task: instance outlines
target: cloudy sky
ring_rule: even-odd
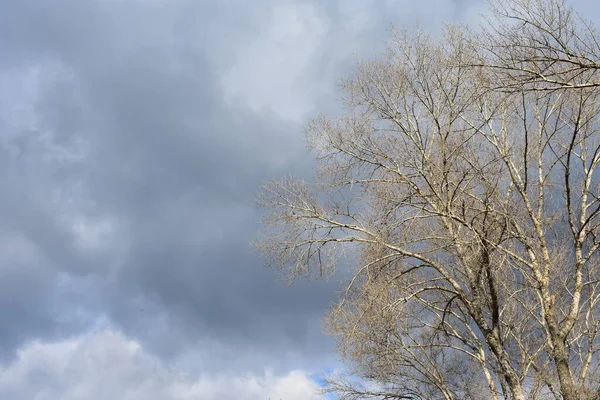
[[[321,320],[338,287],[335,281],[285,286],[274,272],[266,269],[249,244],[260,230],[254,196],[261,182],[289,173],[310,176],[311,160],[304,148],[302,125],[316,113],[337,111],[336,81],[350,73],[355,55],[368,56],[381,51],[389,25],[419,24],[426,29],[438,32],[444,20],[476,21],[485,7],[484,0],[31,0],[0,0],[0,319],[0,399],[183,400],[250,399],[319,400],[315,390],[319,374],[338,366],[331,339],[322,334]]]

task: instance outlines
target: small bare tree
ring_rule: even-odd
[[[320,117],[307,126],[309,143],[319,162],[319,170],[312,184],[290,178],[266,184],[259,200],[267,209],[265,238],[260,245],[269,264],[283,268],[293,277],[330,274],[340,264],[338,255],[346,251],[353,276],[328,319],[331,332],[337,336],[341,355],[348,360],[356,377],[334,377],[328,387],[342,399],[600,399],[600,268],[598,250],[600,243],[600,204],[598,166],[600,159],[600,92],[596,52],[598,38],[592,28],[561,1],[515,0],[495,3],[493,27],[473,34],[461,27],[449,27],[440,41],[419,32],[396,32],[383,59],[359,62],[355,76],[343,82],[345,114],[335,119]]]

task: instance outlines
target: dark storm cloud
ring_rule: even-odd
[[[39,68],[34,111],[38,124],[32,131],[13,132],[9,145],[19,148],[12,167],[3,171],[20,185],[7,185],[3,207],[8,235],[27,238],[43,255],[43,260],[31,260],[26,269],[17,269],[15,277],[5,274],[2,281],[16,289],[2,292],[3,319],[11,321],[11,329],[3,329],[1,348],[8,352],[29,337],[43,337],[67,326],[59,318],[80,308],[84,314],[104,313],[127,332],[158,351],[177,351],[206,338],[215,338],[231,346],[268,347],[279,353],[287,348],[306,349],[319,332],[313,328],[330,298],[331,286],[320,285],[288,290],[263,268],[248,244],[257,230],[253,194],[262,180],[281,173],[271,160],[286,154],[289,161],[302,152],[284,144],[302,142],[298,137],[284,140],[277,130],[302,135],[297,125],[255,114],[241,106],[224,104],[214,71],[209,69],[206,53],[218,50],[218,43],[206,39],[208,28],[193,27],[211,24],[210,7],[197,2],[94,2],[64,1],[51,6],[46,2],[17,2],[8,6],[9,12],[2,13],[4,69]],[[114,221],[110,241],[120,245],[89,254],[73,245],[74,237],[61,219],[75,214],[84,220],[107,219]],[[167,314],[168,332],[177,332],[178,342],[164,346],[168,337],[147,332],[148,313]],[[39,161],[57,148],[73,153],[80,141],[85,150],[71,161]],[[57,288],[61,273],[70,276],[70,285],[84,285],[84,276],[95,276],[87,292]],[[44,205],[53,192],[58,191],[57,204]],[[72,328],[85,328],[85,318]]]
[[[6,1],[0,13],[1,155],[0,248],[9,250],[0,259],[0,319],[11,322],[0,330],[0,350],[5,357],[29,339],[67,336],[83,332],[101,316],[163,357],[176,357],[208,343],[222,345],[221,361],[212,360],[212,367],[261,368],[266,361],[303,364],[304,360],[287,353],[302,353],[306,359],[328,354],[329,342],[320,335],[320,318],[333,297],[334,282],[286,288],[266,269],[248,244],[259,230],[253,196],[261,182],[288,172],[309,175],[310,163],[304,151],[300,124],[313,109],[333,110],[335,79],[350,71],[353,52],[364,54],[376,38],[383,38],[391,10],[408,19],[415,14],[390,2],[378,8],[371,1],[295,2],[265,1],[262,9],[244,1],[89,1],[74,0],[54,1]],[[261,354],[244,365],[244,352]]]

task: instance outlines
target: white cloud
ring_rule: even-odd
[[[229,102],[243,101],[256,112],[267,109],[277,113],[280,117],[296,121],[311,108],[310,91],[305,87],[307,70],[313,64],[328,28],[328,22],[315,6],[302,3],[284,3],[272,7],[264,27],[258,35],[251,38],[245,46],[240,46],[234,65],[223,74],[222,83]]]
[[[118,231],[118,221],[113,216],[98,216],[80,214],[76,215],[70,215],[65,217],[65,222],[70,228],[74,238],[75,242],[80,249],[85,252],[101,254],[105,251],[109,250],[114,252],[119,246],[117,238],[119,238]]]
[[[303,371],[294,371],[278,376],[268,372],[261,375],[201,377],[193,378],[182,371],[173,370],[150,355],[136,341],[110,330],[103,330],[72,339],[51,343],[34,342],[22,347],[13,363],[0,368],[0,398],[48,400],[52,399],[73,400],[85,399],[94,400],[114,399],[133,400],[217,400],[233,398],[240,400],[318,400],[323,398],[316,394],[317,386]]]
[[[363,56],[381,52],[391,22],[401,26],[411,26],[417,23],[425,29],[436,32],[441,30],[444,22],[455,20],[465,21],[478,19],[478,13],[485,9],[475,0],[436,0],[418,3],[394,0],[338,0],[326,2],[313,1],[268,1],[264,8],[266,12],[258,12],[253,19],[264,20],[259,31],[251,31],[230,45],[235,49],[234,54],[220,73],[220,79],[226,99],[231,105],[244,104],[256,112],[271,112],[284,119],[295,122],[301,122],[312,112],[318,100],[332,95],[340,72],[353,63],[353,55],[358,54]]]

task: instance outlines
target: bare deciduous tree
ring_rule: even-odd
[[[260,200],[268,212],[265,239],[260,243],[269,264],[283,268],[292,276],[328,275],[340,264],[338,256],[346,250],[353,273],[346,289],[328,319],[331,332],[337,336],[341,355],[349,362],[358,380],[349,376],[332,379],[329,388],[343,399],[555,399],[576,400],[600,398],[600,268],[598,250],[600,243],[600,199],[597,167],[600,160],[600,94],[596,35],[591,26],[560,1],[516,0],[495,3],[493,27],[473,34],[461,27],[449,27],[440,41],[420,32],[395,32],[383,59],[359,62],[355,76],[343,82],[345,114],[337,118],[318,118],[307,127],[310,146],[319,160],[319,170],[312,184],[290,178],[266,184]]]

